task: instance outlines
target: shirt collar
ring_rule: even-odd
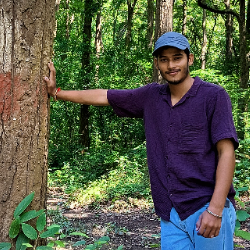
[[[195,96],[198,90],[200,85],[201,85],[202,81],[199,77],[196,76],[194,79],[193,85],[191,87],[188,91],[175,106],[177,106],[183,103],[188,97]],[[161,86],[160,91],[161,96],[162,94],[163,99],[165,99],[170,106],[172,106],[171,97],[170,89],[169,88],[168,84],[165,84]]]
[[[197,92],[200,85],[201,85],[202,81],[197,75],[194,79],[193,85],[191,87],[185,95],[186,97],[191,96],[195,96]],[[170,95],[170,90],[168,84],[164,84],[160,89],[160,94],[165,95]]]

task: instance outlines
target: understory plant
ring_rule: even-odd
[[[35,250],[53,250],[61,247],[65,247],[65,243],[61,240],[67,236],[61,233],[60,232],[60,226],[55,224],[54,224],[46,228],[46,214],[44,209],[38,211],[34,210],[26,211],[26,210],[31,203],[34,197],[35,193],[33,192],[23,199],[15,209],[13,217],[14,217],[9,229],[9,237],[15,242],[13,245],[9,242],[0,242],[0,250],[8,250],[12,248],[12,247],[16,250],[25,250],[28,248]],[[83,249],[90,250],[99,249],[111,239],[107,235],[97,240],[92,244],[86,245]],[[89,238],[86,234],[79,232],[74,232],[69,235],[74,236],[78,236],[82,237]],[[72,247],[82,246],[86,244],[86,240],[80,240],[75,243]],[[40,245],[43,240],[48,242],[46,246]],[[123,249],[121,245],[117,250]]]
[[[245,202],[241,201],[240,196],[240,192],[246,192],[248,191],[248,187],[244,187],[236,189],[236,194],[235,199],[238,203],[241,208],[236,211],[237,218],[236,221],[235,232],[235,236],[248,240],[250,240],[250,233],[246,231],[240,229],[241,227],[241,223],[246,221],[250,216],[248,212],[247,210],[246,212],[246,206]]]

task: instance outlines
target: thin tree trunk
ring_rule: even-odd
[[[201,69],[204,70],[205,70],[206,66],[206,59],[207,45],[207,41],[206,24],[206,9],[203,9],[203,19],[202,23],[203,35],[203,40],[201,52]]]
[[[99,62],[100,54],[102,50],[103,46],[102,39],[102,21],[101,10],[102,6],[100,6],[100,9],[97,14],[96,23],[96,33],[95,40],[96,56],[97,60],[96,67],[96,77],[95,75],[96,81],[98,81],[99,67]]]
[[[125,41],[126,47],[129,47],[130,44],[132,39],[131,35],[132,33],[132,20],[134,12],[134,10],[137,0],[133,0],[133,3],[131,3],[131,0],[127,0],[128,11],[127,28],[126,39]]]
[[[151,49],[153,45],[153,37],[154,15],[154,4],[153,0],[147,0],[147,31],[147,36],[148,48]]]
[[[247,56],[246,43],[246,26],[245,21],[246,23],[245,12],[245,0],[240,0],[240,21],[239,25],[240,41],[240,56],[241,74],[241,82],[240,87],[244,89],[246,89],[248,86],[249,74],[249,70],[248,68],[246,54]]]
[[[231,14],[227,14],[226,17],[225,28],[226,26],[226,57],[225,55],[226,64],[230,65],[231,61],[232,63],[233,40],[233,35],[232,37],[233,29],[233,21],[232,16]],[[224,0],[224,3],[226,7],[226,9],[230,9],[230,0]]]
[[[174,4],[173,0],[156,0],[156,16],[155,41],[163,34],[165,33],[173,30],[173,4]],[[161,82],[159,83],[163,82],[163,80],[158,71],[154,66],[153,77],[154,81]]]
[[[91,0],[85,0],[84,18],[83,35],[83,41],[82,62],[82,79],[85,84],[85,89],[87,89],[89,84],[91,80],[89,74],[90,71],[91,73],[90,57],[91,49],[91,26],[93,14],[92,7],[93,1]],[[80,144],[88,148],[90,143],[89,138],[89,128],[88,119],[89,115],[88,106],[86,105],[81,105],[80,118]]]
[[[66,20],[66,38],[69,39],[70,28],[69,27],[70,22],[69,9],[69,0],[66,0],[66,11],[65,9],[67,17]]]
[[[17,1],[3,0],[0,4],[1,15],[0,16],[0,71],[0,223],[1,227],[0,234],[0,242],[9,241],[8,236],[8,232],[15,208],[22,199],[35,190],[35,198],[30,207],[37,210],[46,208],[47,172],[48,140],[49,120],[49,106],[47,90],[46,86],[43,80],[43,75],[48,74],[47,65],[52,55],[52,45],[54,36],[55,22],[55,0],[48,1],[42,0],[31,1],[21,0]]]
[[[183,18],[182,33],[184,35],[186,35],[187,25],[187,0],[183,0]]]
[[[241,89],[244,94],[246,92],[244,90],[248,88],[249,72],[246,55],[247,54],[246,47],[246,39],[245,10],[245,0],[240,0],[240,21],[239,25],[240,41],[240,64],[241,68],[240,75],[240,89]],[[238,133],[239,138],[243,140],[245,137],[245,126],[246,124],[244,118],[243,119],[245,111],[246,113],[248,99],[243,93],[240,97],[238,103],[239,114],[238,117],[238,126],[240,129]]]

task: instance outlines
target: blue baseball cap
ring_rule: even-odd
[[[168,33],[164,33],[161,37],[159,37],[155,44],[154,53],[153,51],[153,56],[157,56],[156,55],[157,50],[163,47],[169,46],[171,47],[175,47],[182,50],[188,49],[190,52],[190,45],[186,37],[183,35],[179,33],[175,32],[166,32]]]

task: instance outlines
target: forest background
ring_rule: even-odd
[[[142,120],[126,118],[119,118],[115,115],[110,107],[91,107],[60,101],[56,102],[51,101],[51,131],[49,149],[49,186],[61,186],[64,191],[70,195],[70,199],[80,205],[88,205],[95,207],[121,199],[127,202],[143,200],[148,204],[152,204],[150,193],[145,144],[145,138]],[[92,89],[96,88],[115,89],[137,88],[151,82],[156,78],[153,68],[153,61],[152,52],[155,39],[155,1],[147,0],[106,0],[100,1],[61,0],[57,14],[57,31],[54,46],[54,61],[57,71],[57,85],[63,89]],[[191,76],[198,76],[207,81],[220,85],[226,89],[231,98],[235,123],[240,142],[240,146],[236,152],[237,159],[234,183],[238,195],[248,191],[250,176],[249,147],[250,137],[248,68],[249,34],[249,2],[240,0],[222,1],[214,0],[202,5],[202,1],[188,0],[175,0],[172,7],[173,31],[184,33],[190,42],[191,50],[195,56],[194,64],[191,68]],[[246,43],[242,45],[243,37]],[[227,10],[228,14],[223,13]]]

